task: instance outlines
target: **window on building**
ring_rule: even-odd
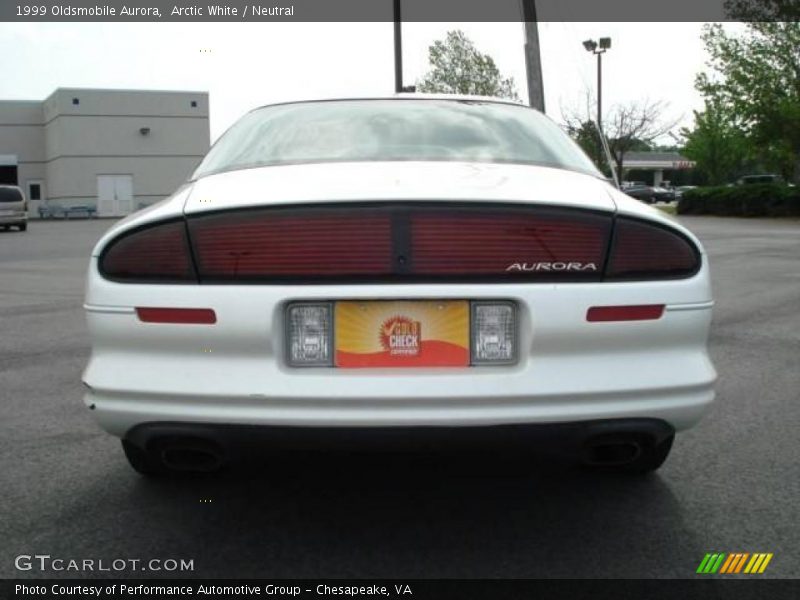
[[[79,105],[79,98],[73,98],[72,100],[72,104],[75,105]]]
[[[29,200],[34,201],[42,199],[41,188],[41,183],[30,183],[28,187],[28,196]]]
[[[197,108],[197,101],[193,100],[191,102],[191,107],[195,108],[196,106]]]

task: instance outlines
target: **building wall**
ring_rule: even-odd
[[[157,156],[140,157],[63,157],[48,164],[47,179],[50,184],[50,202],[65,206],[84,205],[95,205],[97,201],[97,175],[133,175],[134,208],[154,203],[166,197],[178,188],[197,165],[199,158],[193,157],[172,157],[168,160]]]
[[[64,206],[97,204],[97,176],[104,174],[129,174],[133,176],[133,208],[151,204],[169,195],[184,181],[208,150],[210,141],[207,94],[196,92],[166,92],[59,89],[44,102],[44,112],[47,146],[49,198]]]
[[[45,180],[46,174],[46,159],[43,123],[43,107],[41,102],[21,101],[0,101],[0,155],[15,155],[17,159],[17,182],[25,191],[27,196],[27,182]]]
[[[65,206],[98,205],[97,175],[133,175],[133,208],[151,204],[172,193],[184,181],[208,150],[210,141],[207,93],[76,89],[58,89],[43,102],[0,102],[0,154],[17,154],[19,162],[19,184],[24,185],[28,179],[43,179],[48,204]]]

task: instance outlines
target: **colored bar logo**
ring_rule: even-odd
[[[697,574],[763,574],[772,557],[774,553],[707,553],[696,570]]]

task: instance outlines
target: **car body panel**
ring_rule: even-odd
[[[660,418],[679,431],[697,423],[713,401],[716,375],[706,347],[713,303],[707,258],[698,239],[676,220],[626,195],[599,177],[552,167],[516,164],[406,161],[308,164],[248,168],[213,174],[186,184],[171,197],[114,225],[95,246],[88,270],[85,308],[93,347],[83,379],[88,388],[84,401],[102,427],[120,437],[144,422],[178,422],[308,427],[461,426],[567,422],[621,418]],[[161,220],[250,207],[358,202],[423,201],[429,200],[571,207],[646,220],[683,233],[700,249],[700,268],[692,276],[676,280],[579,283],[456,283],[258,284],[187,284],[119,283],[101,277],[97,259],[110,241],[124,231]],[[509,300],[516,304],[519,357],[514,365],[486,367],[341,369],[324,367],[290,368],[285,358],[285,308],[293,301],[388,300],[397,299]],[[216,323],[205,325],[142,323],[137,317],[135,307],[210,308],[216,312]],[[591,306],[666,305],[661,318],[643,321],[593,323],[586,320]]]
[[[249,168],[212,175],[196,181],[183,209],[187,214],[264,205],[346,201],[436,200],[529,202],[532,197],[543,203],[611,211],[615,208],[609,196],[602,193],[608,186],[606,182],[595,177],[555,168],[512,164],[451,162],[404,162],[321,163]]]
[[[142,420],[184,420],[216,423],[367,426],[374,425],[479,425],[583,420],[604,417],[659,417],[681,430],[696,424],[711,403],[716,375],[705,348],[713,303],[705,265],[693,278],[678,281],[589,284],[417,285],[291,286],[203,285],[202,300],[195,285],[126,285],[100,279],[93,265],[90,271],[87,316],[94,349],[83,379],[91,389],[85,399],[104,428],[119,436]],[[285,364],[283,314],[286,304],[294,300],[341,299],[510,299],[518,305],[521,358],[515,366],[450,369],[373,369],[356,371],[325,368],[292,369]],[[217,312],[217,323],[211,326],[161,325],[138,322],[134,306],[211,307]],[[590,306],[665,303],[668,309],[660,320],[628,323],[588,323],[585,315]],[[120,287],[125,287],[125,303],[120,303]]]

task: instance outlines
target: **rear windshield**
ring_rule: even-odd
[[[18,188],[14,187],[8,187],[0,186],[0,203],[21,202],[23,201],[23,197],[21,192]]]
[[[423,99],[405,100],[357,100],[297,103],[266,107],[250,112],[229,129],[210,151],[195,172],[193,178],[228,170],[260,166],[347,161],[457,161],[511,163],[551,166],[584,172],[601,177],[593,164],[577,145],[552,121],[538,112],[522,106],[488,102]]]

